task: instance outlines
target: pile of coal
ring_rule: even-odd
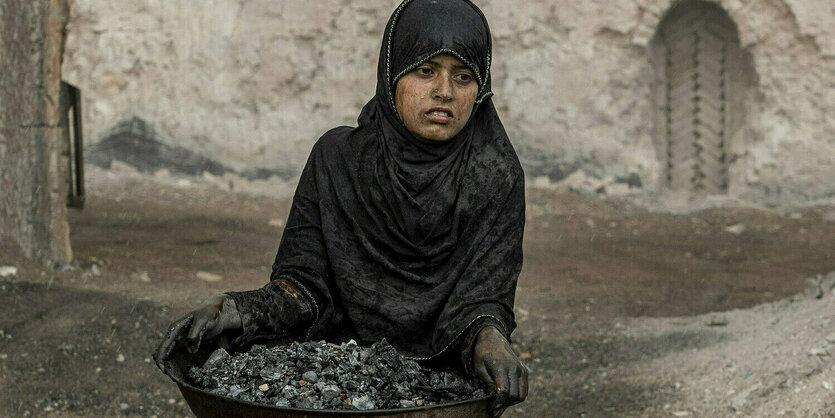
[[[488,394],[483,383],[450,370],[433,370],[405,357],[384,340],[367,347],[360,347],[353,341],[339,345],[323,342],[294,343],[288,346],[268,347],[255,344],[249,351],[231,355],[222,349],[216,350],[202,367],[191,367],[187,377],[190,384],[216,394],[240,400],[284,407],[311,409],[358,410],[403,408],[444,403],[483,397]]]

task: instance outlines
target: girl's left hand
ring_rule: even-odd
[[[491,408],[493,415],[499,417],[508,406],[521,402],[526,398],[528,388],[527,377],[528,371],[504,336],[494,326],[487,326],[479,332],[473,354],[474,370],[477,377],[494,386],[496,396]]]

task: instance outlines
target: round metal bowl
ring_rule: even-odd
[[[426,418],[459,417],[491,417],[488,406],[492,396],[488,396],[469,400],[426,406],[407,408],[368,410],[364,411],[352,410],[316,410],[273,406],[234,399],[209,392],[186,383],[185,378],[189,369],[193,366],[201,367],[214,348],[206,348],[210,345],[205,343],[197,353],[191,354],[184,350],[174,350],[166,362],[166,373],[177,385],[184,398],[193,412],[198,418],[247,417],[256,418],[299,417],[341,417],[380,416]]]

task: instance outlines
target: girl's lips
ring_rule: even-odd
[[[448,112],[434,110],[426,113],[426,117],[431,121],[437,123],[444,124],[449,123],[452,119],[452,117]]]

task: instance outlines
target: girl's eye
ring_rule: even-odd
[[[418,71],[419,74],[426,75],[431,75],[433,72],[431,68],[425,67],[419,67],[417,71]]]
[[[473,80],[474,79],[473,75],[467,73],[463,73],[458,75],[459,80],[463,82],[468,82]]]

